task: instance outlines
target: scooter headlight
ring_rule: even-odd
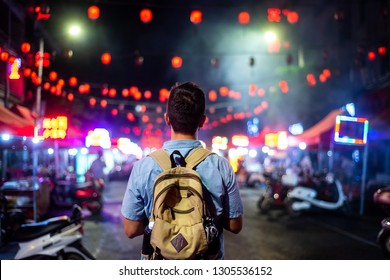
[[[386,218],[382,220],[381,224],[383,228],[389,228],[390,226],[390,218]]]

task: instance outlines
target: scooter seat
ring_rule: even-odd
[[[66,216],[60,216],[45,220],[40,222],[29,224],[24,224],[19,228],[17,230],[14,235],[14,241],[26,241],[34,239],[49,233],[57,231],[62,228],[71,223],[70,217]]]

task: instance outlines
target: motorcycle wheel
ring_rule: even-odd
[[[65,255],[64,253],[63,259],[66,260],[82,260],[86,259],[81,255],[76,253],[66,253]]]
[[[383,253],[388,257],[390,257],[390,230],[383,235],[379,241],[380,246]]]
[[[296,200],[295,199],[291,199],[287,198],[285,201],[285,207],[287,214],[291,217],[297,217],[301,216],[302,212],[298,210],[293,209],[293,204]]]

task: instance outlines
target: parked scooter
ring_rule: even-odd
[[[386,187],[381,188],[376,191],[373,196],[373,200],[376,206],[377,205],[386,215],[390,215],[390,186],[386,186]]]
[[[382,220],[381,224],[382,228],[379,233],[377,239],[378,243],[379,243],[381,248],[383,252],[386,256],[390,257],[390,218],[386,218]]]
[[[61,216],[50,218],[41,222],[22,224],[14,232],[6,234],[8,235],[7,245],[11,245],[19,246],[13,259],[42,259],[47,260],[54,259],[77,260],[95,260],[94,256],[82,245],[83,229],[83,223],[82,210],[80,206],[74,205],[71,216]]]
[[[332,173],[315,175],[311,181],[305,185],[300,182],[287,194],[286,209],[290,216],[299,216],[304,211],[319,209],[331,211],[340,210],[346,215],[351,215],[351,206],[346,196],[343,191],[342,185],[340,181],[336,179]]]
[[[296,185],[296,182],[292,183],[286,180],[281,180],[282,177],[287,175],[280,176],[278,175],[275,179],[271,173],[264,173],[265,183],[265,189],[261,193],[257,204],[258,208],[262,214],[267,214],[271,209],[278,208],[285,208],[285,201],[287,194],[291,189],[292,187]]]
[[[51,199],[53,204],[57,207],[64,207],[69,208],[75,204],[79,205],[83,208],[87,209],[93,214],[100,214],[102,210],[103,206],[103,198],[100,190],[93,181],[82,183],[77,183],[72,181],[66,180],[59,180],[55,182],[55,186],[51,194]]]

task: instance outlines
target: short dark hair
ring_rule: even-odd
[[[171,88],[169,97],[168,99],[166,111],[173,130],[178,133],[191,134],[195,134],[205,113],[205,95],[203,90],[196,84],[192,82],[187,82],[185,83],[178,83]]]

